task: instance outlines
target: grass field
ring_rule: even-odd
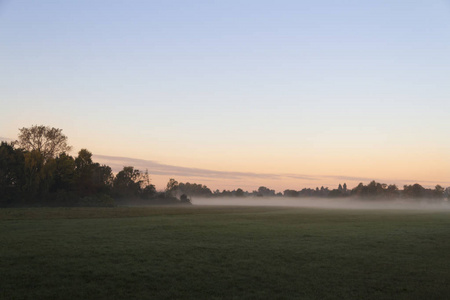
[[[450,213],[434,211],[340,210],[264,207],[166,207],[120,208],[60,208],[0,209],[0,299],[288,299],[450,299]]]

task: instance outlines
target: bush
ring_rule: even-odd
[[[182,194],[180,197],[180,202],[184,204],[191,204],[191,200],[186,194]]]

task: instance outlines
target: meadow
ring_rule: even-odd
[[[174,207],[155,207],[0,209],[0,299],[449,299],[450,292],[450,212],[435,210],[387,210],[295,208],[285,207],[230,207],[208,206]]]

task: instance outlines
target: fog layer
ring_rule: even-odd
[[[406,200],[402,199],[385,201],[381,200],[373,200],[349,198],[335,198],[331,199],[321,198],[288,198],[282,197],[241,198],[233,197],[225,198],[192,198],[192,205],[239,206],[271,206],[294,207],[316,208],[333,209],[404,209],[427,210],[450,210],[450,202],[446,201],[429,199],[431,200]]]

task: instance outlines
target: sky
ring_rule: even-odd
[[[147,170],[157,189],[163,189],[169,178],[205,184],[212,189],[232,189],[240,187],[250,191],[262,185],[278,190],[323,186],[334,188],[345,181],[350,187],[373,180],[401,185],[419,182],[425,186],[450,185],[450,139],[448,135],[450,124],[450,0],[409,1],[169,1],[116,1],[112,0],[42,1],[2,0],[0,4],[0,138],[16,140],[19,128],[40,125],[62,128],[75,152],[83,148],[92,152],[96,161],[110,165],[117,171],[127,164]]]

